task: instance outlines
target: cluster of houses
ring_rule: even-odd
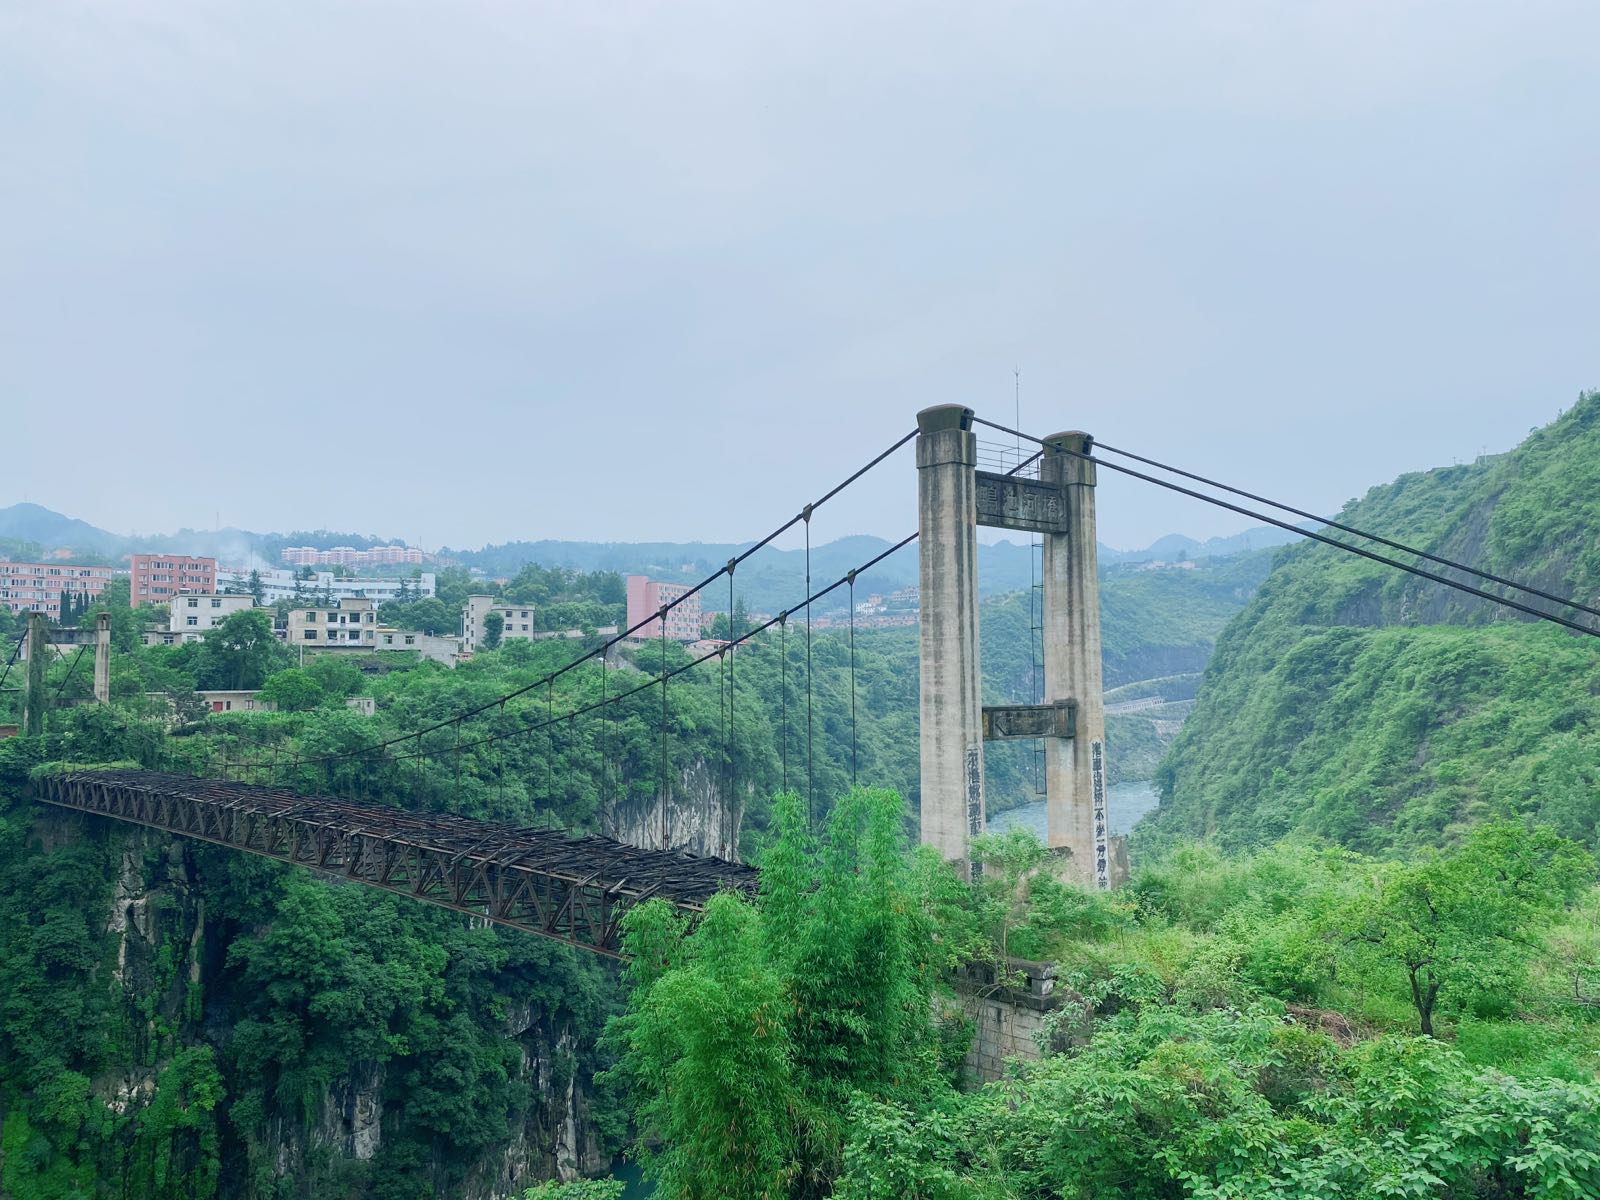
[[[146,645],[178,645],[199,640],[234,613],[256,607],[286,608],[286,618],[274,620],[275,635],[302,654],[328,652],[411,652],[452,667],[485,646],[497,625],[499,641],[582,638],[583,630],[538,630],[533,606],[488,595],[471,595],[463,602],[458,632],[408,630],[381,623],[378,612],[381,603],[436,598],[436,575],[418,570],[403,575],[360,577],[346,573],[353,566],[394,567],[421,561],[420,552],[397,546],[359,552],[345,546],[322,552],[300,546],[284,553],[295,569],[231,568],[210,557],[159,553],[133,555],[126,573],[109,566],[0,562],[0,602],[18,612],[38,610],[61,621],[98,598],[115,574],[128,574],[130,605],[167,605],[168,627],[145,632]],[[705,613],[689,586],[631,574],[626,580],[627,628],[640,642],[665,636],[699,655],[727,645],[704,636],[713,614]],[[915,618],[916,588],[908,588],[885,596],[873,595],[857,607],[858,623],[894,623]],[[609,637],[619,632],[614,625],[597,631]],[[337,571],[313,569],[323,565],[337,566]]]
[[[309,600],[298,590],[283,619],[274,623],[275,636],[301,654],[325,652],[410,652],[451,667],[484,647],[498,624],[498,641],[582,638],[582,630],[539,630],[533,605],[486,595],[469,595],[461,607],[459,634],[405,630],[381,622],[378,605],[386,600],[420,598],[434,594],[434,577],[423,575],[411,581],[409,595],[398,593],[397,581],[387,580],[377,594],[341,594]],[[145,632],[146,645],[179,645],[200,640],[234,613],[288,599],[265,587],[261,572],[252,580],[213,565],[209,577],[171,559],[174,574],[192,575],[202,583],[225,579],[228,590],[194,589],[174,581],[151,581],[146,588],[172,586],[157,602],[168,605],[168,627]],[[688,588],[632,575],[628,581],[629,628],[637,626],[632,636],[641,641],[660,636],[659,607],[682,597]],[[697,596],[689,596],[667,614],[667,637],[698,650],[718,644],[702,638],[702,615]],[[597,629],[602,636],[616,635],[618,626]]]

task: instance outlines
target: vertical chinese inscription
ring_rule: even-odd
[[[1091,743],[1092,800],[1094,835],[1095,879],[1098,889],[1109,889],[1110,883],[1107,810],[1104,780],[1104,764],[1103,741],[1094,739]]]
[[[968,745],[965,756],[965,782],[967,818],[969,838],[979,837],[984,831],[981,761],[981,745]],[[974,860],[969,864],[973,880],[980,879],[982,872],[982,864]]]
[[[977,837],[983,833],[983,805],[981,767],[981,748],[975,745],[967,747],[965,761],[965,778],[967,814],[969,837]]]

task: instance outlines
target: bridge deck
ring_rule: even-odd
[[[478,821],[449,814],[424,814],[259,786],[134,770],[67,772],[44,777],[36,784],[37,797],[51,804],[126,821],[301,865],[611,956],[618,956],[618,923],[630,907],[656,896],[687,912],[698,912],[719,889],[754,892],[758,874],[755,868],[718,859],[632,847],[606,838]]]

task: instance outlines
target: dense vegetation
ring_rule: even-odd
[[[1588,1197],[1600,1190],[1600,1088],[1594,1083],[1600,904],[1593,858],[1574,844],[1533,826],[1483,825],[1456,851],[1399,863],[1287,843],[1231,863],[1196,847],[1149,868],[1118,898],[1080,893],[1036,872],[1046,856],[1024,833],[991,839],[980,850],[991,869],[976,886],[960,885],[943,865],[898,847],[898,800],[859,792],[835,809],[823,839],[813,844],[796,799],[783,800],[759,900],[722,899],[687,933],[663,906],[629,918],[633,992],[612,1033],[642,1135],[640,1151],[662,1194],[676,1199],[839,1196],[878,1200],[1043,1197]],[[952,967],[987,957],[1003,968],[1005,948],[1060,960],[1071,988],[1046,1037],[1041,1058],[984,1087],[961,1089],[956,1068],[971,1031],[943,983]]]
[[[0,1192],[21,1198],[491,1196],[510,1155],[531,1175],[572,1169],[572,1128],[591,1168],[626,1145],[667,1197],[1043,1198],[1582,1197],[1600,1194],[1600,893],[1595,883],[1600,678],[1588,643],[1316,548],[1284,551],[1259,594],[1223,635],[1190,726],[1161,770],[1168,805],[1125,892],[1087,895],[1055,880],[1046,851],[1020,832],[985,840],[975,884],[914,852],[916,649],[914,630],[817,631],[809,649],[795,624],[672,682],[664,734],[658,673],[687,661],[678,647],[641,646],[390,752],[316,765],[528,684],[591,643],[506,643],[456,670],[390,657],[290,659],[257,612],[237,615],[196,646],[140,647],[141,613],[112,591],[115,705],[54,712],[47,735],[0,744]],[[560,948],[218,850],[41,814],[23,795],[28,774],[53,761],[121,761],[279,782],[397,805],[589,830],[673,804],[742,813],[739,848],[765,867],[758,899],[718,898],[692,930],[659,905],[631,916],[627,976]],[[1399,481],[1350,509],[1350,519],[1593,600],[1600,398],[1593,397],[1509,456]],[[1186,698],[1188,674],[1267,569],[1261,554],[1181,570],[1105,572],[1106,680],[1126,697]],[[1060,963],[1059,1000],[1034,1061],[980,1087],[963,1069],[976,1004],[1002,998],[1018,958]],[[619,619],[620,578],[527,567],[499,592],[589,631]],[[1026,593],[984,604],[985,692],[994,701],[1032,696]],[[277,713],[208,714],[193,698],[205,687],[261,687]],[[441,579],[441,597],[385,611],[424,629],[476,585],[463,570]],[[1147,723],[1113,717],[1112,762],[1151,762],[1162,747]],[[991,754],[988,786],[996,808],[1031,791],[1025,755]],[[615,1198],[617,1184],[597,1181],[534,1188],[539,1200]],[[48,685],[68,701],[88,694],[87,671],[52,664]],[[350,1151],[357,1095],[372,1108],[366,1156]],[[637,686],[607,713],[540,724]],[[957,967],[994,987],[953,991]],[[374,697],[373,718],[345,708],[350,695]]]
[[[1235,847],[1263,844],[1292,831],[1314,832],[1363,848],[1413,847],[1451,841],[1483,818],[1532,815],[1593,846],[1600,813],[1600,659],[1593,639],[1529,622],[1513,611],[1326,547],[1308,544],[1281,552],[1272,574],[1219,641],[1195,710],[1158,777],[1165,800],[1150,839],[1204,836]],[[1600,393],[1589,393],[1559,420],[1535,432],[1514,451],[1466,465],[1401,477],[1345,508],[1345,521],[1593,605],[1600,591]]]

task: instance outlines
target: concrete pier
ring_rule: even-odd
[[[110,698],[110,652],[111,648],[110,617],[109,612],[101,612],[96,616],[94,675],[94,699],[97,704],[107,704]]]
[[[956,405],[940,405],[918,413],[917,457],[919,498],[921,840],[970,872],[968,841],[985,829],[977,576],[976,438],[972,430],[972,410]]]
[[[1050,847],[1070,851],[1072,874],[1086,885],[1103,888],[1112,886],[1106,807],[1105,721],[1103,696],[1095,502],[1095,465],[1066,452],[1091,453],[1092,437],[1076,430],[1047,437],[1040,465],[1040,480],[1060,486],[1066,502],[1062,530],[1043,535],[1044,662],[1045,702],[1075,702],[1074,737],[1046,737],[1047,824]]]
[[[27,624],[25,685],[22,732],[26,736],[41,736],[45,726],[45,713],[48,703],[45,686],[48,646],[48,630],[44,612],[30,611],[26,615]]]

